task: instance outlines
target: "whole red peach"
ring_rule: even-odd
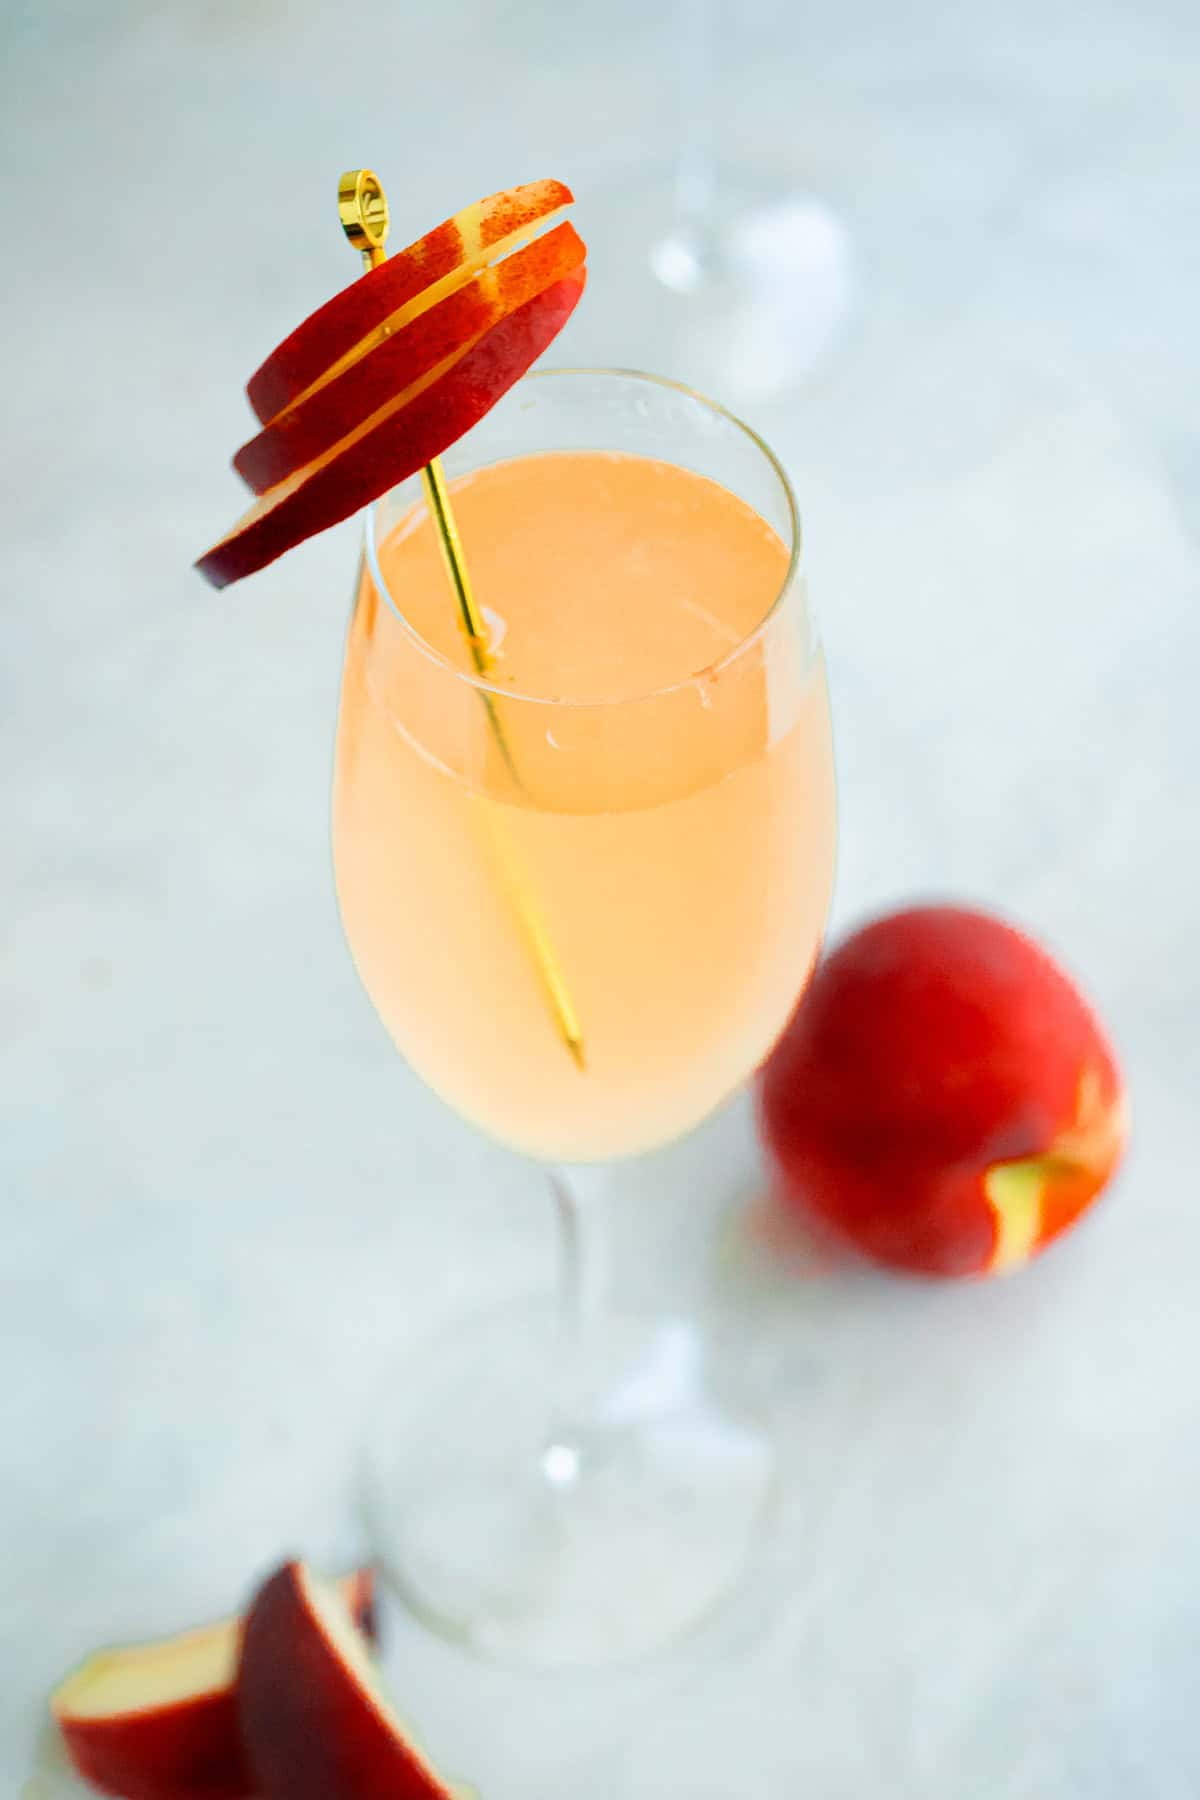
[[[1036,942],[996,917],[956,906],[930,905],[891,914],[857,931],[824,960],[758,1080],[758,1119],[779,1197],[814,1216],[864,1255],[895,1268],[937,1276],[987,1275],[1020,1266],[1073,1223],[1103,1189],[1120,1160],[1128,1131],[1123,1080],[1103,1027],[1072,982]]]

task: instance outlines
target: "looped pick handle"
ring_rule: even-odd
[[[360,250],[368,266],[373,267],[383,260],[385,243],[389,228],[389,211],[385,193],[377,176],[369,169],[348,170],[340,177],[338,189],[338,212],[344,231],[351,244]]]

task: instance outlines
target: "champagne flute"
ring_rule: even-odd
[[[457,524],[490,639],[484,668],[459,629],[428,508],[414,479],[372,506],[344,665],[336,757],[333,832],[338,897],[349,945],[375,1008],[411,1065],[460,1114],[545,1167],[562,1246],[560,1300],[455,1324],[386,1389],[367,1454],[370,1519],[382,1560],[412,1605],[439,1629],[492,1656],[548,1667],[620,1660],[672,1638],[704,1614],[736,1579],[754,1542],[774,1474],[769,1432],[738,1397],[732,1371],[700,1319],[623,1317],[603,1306],[604,1193],[632,1158],[682,1137],[733,1092],[767,1052],[788,1018],[817,953],[832,881],[836,813],[824,666],[802,579],[798,512],[785,474],[765,444],[728,412],[673,382],[620,371],[566,370],[526,376],[445,459]]]

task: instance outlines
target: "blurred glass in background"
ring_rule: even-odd
[[[850,233],[843,218],[823,194],[811,193],[779,167],[761,166],[741,155],[729,132],[737,78],[729,58],[730,40],[747,27],[746,14],[730,0],[675,0],[652,13],[660,39],[652,66],[655,88],[650,123],[664,130],[669,146],[649,154],[639,146],[636,165],[608,184],[598,183],[590,226],[593,334],[581,320],[581,342],[603,333],[609,354],[638,364],[656,356],[655,366],[734,406],[752,405],[784,394],[823,365],[843,331],[853,304],[855,284]],[[629,280],[630,259],[644,279]]]

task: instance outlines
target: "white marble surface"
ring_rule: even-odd
[[[722,1219],[757,1177],[743,1109],[645,1170],[616,1220],[625,1292],[679,1302],[714,1272],[748,1310],[774,1380],[791,1488],[758,1578],[704,1636],[633,1675],[538,1682],[479,1666],[395,1620],[391,1679],[439,1757],[493,1800],[770,1793],[978,1800],[1190,1800],[1200,1789],[1200,1606],[1196,1144],[1200,704],[1200,15],[1188,0],[1019,0],[1004,6],[750,3],[728,46],[722,133],[734,153],[833,199],[854,226],[864,293],[856,327],[813,387],[754,415],[795,469],[834,678],[844,820],[837,920],[919,892],[959,893],[1010,908],[1066,953],[1110,1018],[1133,1082],[1137,1142],[1119,1192],[1061,1252],[1006,1286],[934,1290],[840,1270],[815,1279],[764,1263]],[[4,874],[0,889],[0,1771],[10,1794],[30,1775],[47,1685],[82,1648],[224,1610],[287,1548],[337,1563],[359,1549],[351,1464],[370,1372],[470,1305],[549,1278],[549,1223],[535,1176],[474,1139],[401,1069],[351,974],[332,903],[325,819],[331,722],[355,531],[348,526],[224,599],[206,593],[187,565],[237,505],[225,458],[246,431],[240,384],[257,358],[348,270],[329,215],[331,178],[355,160],[379,167],[414,227],[488,188],[550,170],[572,179],[602,232],[623,178],[665,149],[662,11],[457,1],[322,8],[306,0],[149,6],[8,0],[0,10],[0,128],[5,148],[0,661]],[[580,321],[579,351],[683,374],[668,318],[631,262],[619,276],[636,330]]]

